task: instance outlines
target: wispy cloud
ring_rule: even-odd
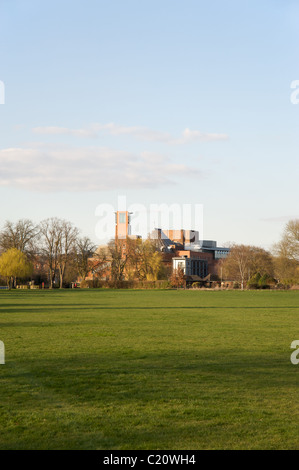
[[[111,135],[117,136],[124,135],[129,135],[141,140],[149,141],[168,142],[171,138],[170,134],[159,131],[152,130],[149,128],[137,126],[121,126],[113,123],[109,123],[104,125],[98,124],[94,124],[91,126],[95,131],[106,132]]]
[[[177,144],[185,144],[194,141],[208,142],[219,141],[228,140],[228,135],[223,133],[206,133],[196,130],[191,130],[187,127],[183,132],[181,138],[170,143]]]
[[[36,127],[32,129],[34,133],[42,135],[68,135],[86,138],[96,138],[102,133],[114,136],[131,136],[140,140],[154,142],[160,142],[172,145],[181,145],[196,141],[204,142],[208,142],[228,140],[228,135],[224,133],[205,133],[198,130],[191,130],[186,128],[178,139],[166,132],[156,131],[146,127],[134,126],[123,126],[113,123],[103,124],[95,123],[85,128],[73,129],[62,127]]]
[[[97,137],[98,134],[94,130],[86,128],[87,129],[73,129],[62,127],[52,126],[48,126],[46,127],[36,127],[32,129],[35,134],[46,135],[70,135],[72,136],[88,138],[93,137]]]
[[[61,148],[53,146],[37,146],[28,148],[8,148],[0,150],[0,186],[10,186],[37,191],[96,191],[101,190],[124,189],[154,188],[165,185],[175,184],[177,178],[186,177],[200,177],[201,173],[198,169],[190,167],[184,164],[177,164],[168,157],[154,153],[144,152],[139,154],[98,147],[88,147],[74,148],[65,146]]]

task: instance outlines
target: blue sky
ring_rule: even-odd
[[[5,104],[0,105],[0,196],[2,201],[0,227],[8,219],[29,218],[37,222],[45,218],[57,216],[71,221],[96,242],[97,207],[108,203],[117,209],[118,196],[126,196],[128,206],[138,203],[149,209],[151,204],[202,204],[204,213],[203,238],[217,240],[220,245],[230,242],[253,244],[269,248],[279,239],[287,220],[299,217],[298,162],[299,106],[291,103],[291,82],[299,79],[299,52],[298,2],[282,0],[245,1],[143,0],[78,1],[0,0],[0,80],[5,84]]]

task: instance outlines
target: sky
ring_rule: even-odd
[[[0,229],[5,222],[27,218],[37,223],[46,218],[57,217],[69,220],[96,243],[101,244],[110,233],[111,214],[125,205],[136,221],[142,212],[148,222],[148,228],[160,222],[151,212],[175,206],[182,217],[170,217],[168,228],[199,229],[202,238],[217,241],[220,247],[233,243],[253,244],[269,250],[280,239],[287,220],[299,218],[298,150],[299,136],[299,3],[295,0],[157,0],[42,0],[0,0]],[[188,227],[184,216],[187,207],[192,216]],[[201,207],[201,219],[196,215]]]

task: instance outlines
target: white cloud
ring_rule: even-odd
[[[165,185],[174,184],[177,178],[194,176],[198,177],[202,174],[196,169],[183,164],[178,165],[165,156],[146,152],[139,154],[97,147],[88,147],[74,148],[65,146],[61,148],[50,146],[40,146],[25,148],[9,148],[0,150],[0,186],[11,186],[24,189],[38,191],[93,191],[117,189],[126,189],[153,188]]]
[[[169,134],[158,131],[155,131],[145,127],[133,126],[123,126],[117,125],[113,123],[109,123],[104,125],[98,124],[94,124],[90,127],[95,130],[108,132],[111,135],[119,136],[120,135],[130,135],[141,140],[149,141],[153,141],[166,142],[172,138]]]
[[[207,142],[224,141],[229,139],[227,138],[229,138],[227,134],[208,133],[204,133],[198,130],[191,130],[187,128],[182,132],[182,137],[178,139],[175,139],[169,142],[170,144],[177,145],[182,145],[187,144],[194,141]]]
[[[227,134],[207,133],[203,133],[197,130],[191,130],[187,128],[183,131],[183,142],[185,143],[189,141],[197,140],[202,141],[214,141],[225,140],[229,139]]]
[[[182,136],[177,139],[172,136],[168,133],[153,130],[147,127],[133,126],[121,126],[114,123],[103,124],[95,123],[86,128],[78,129],[73,129],[61,127],[39,127],[33,128],[33,132],[37,134],[50,135],[69,135],[78,137],[91,138],[97,137],[101,133],[105,133],[114,136],[131,136],[140,140],[155,142],[162,142],[173,145],[180,145],[195,141],[209,142],[227,140],[229,135],[225,134],[209,133],[204,133],[198,130],[191,130],[187,128],[182,132]]]
[[[97,133],[95,132],[91,129],[73,129],[61,127],[49,126],[47,127],[36,127],[32,129],[34,133],[44,135],[72,135],[72,136],[88,138],[93,137],[97,137]]]
[[[54,126],[42,127],[36,127],[31,130],[36,134],[45,135],[69,135],[78,137],[91,138],[98,137],[100,133],[105,133],[114,136],[129,135],[141,140],[167,142],[171,138],[169,134],[157,131],[154,131],[146,127],[130,126],[128,127],[117,125],[113,123],[103,124],[96,123],[86,127],[88,128],[74,129]]]

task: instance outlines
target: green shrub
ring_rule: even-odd
[[[201,287],[201,283],[199,282],[193,282],[192,284],[192,288],[200,288]]]

